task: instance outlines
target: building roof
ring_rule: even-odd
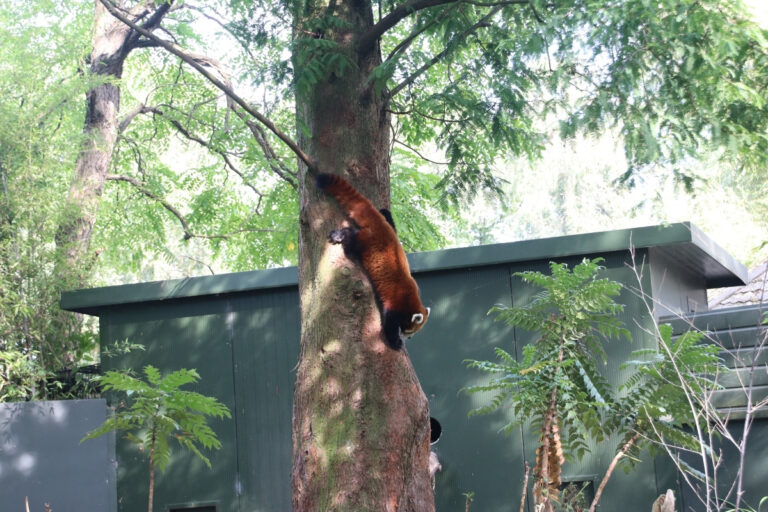
[[[683,264],[698,275],[703,276],[708,288],[740,285],[746,283],[747,273],[746,268],[695,226],[687,222],[678,223],[488,245],[417,253],[407,256],[413,274],[466,267],[473,267],[541,260],[547,261],[574,256],[584,256],[653,247]],[[157,301],[296,286],[298,282],[298,274],[296,266],[275,269],[254,271],[70,291],[62,294],[60,306],[66,310],[95,315],[99,315],[104,308],[134,303]]]
[[[768,302],[768,259],[762,263],[749,271],[747,282],[745,285],[725,288],[720,290],[709,302],[709,309],[717,309],[731,307],[743,306]]]

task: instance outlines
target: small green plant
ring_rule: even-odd
[[[522,272],[515,275],[541,289],[529,304],[518,307],[497,306],[489,311],[508,324],[539,334],[534,342],[524,347],[521,362],[502,348],[496,348],[497,362],[468,360],[468,365],[496,376],[489,384],[467,388],[468,392],[492,391],[496,393],[490,404],[471,413],[489,413],[510,402],[515,413],[514,418],[506,427],[507,432],[528,420],[541,430],[534,473],[534,503],[550,511],[559,494],[561,466],[566,455],[578,458],[586,454],[589,436],[600,441],[609,433],[604,425],[603,412],[614,408],[614,399],[607,383],[598,370],[598,362],[606,362],[602,343],[605,338],[631,338],[616,316],[624,308],[612,299],[621,292],[621,284],[608,279],[597,279],[600,259],[586,260],[570,269],[564,264],[550,263],[551,276],[538,272]]]
[[[207,423],[207,417],[231,417],[229,410],[214,398],[194,392],[179,390],[182,386],[196,382],[200,379],[196,370],[180,369],[163,377],[155,367],[149,365],[144,368],[145,381],[121,371],[110,371],[100,378],[102,390],[126,394],[126,400],[104,424],[87,434],[83,440],[96,438],[114,430],[124,432],[126,438],[148,454],[149,480],[148,512],[152,512],[156,466],[163,472],[168,465],[171,453],[170,440],[175,439],[183,449],[189,450],[199,458],[210,468],[210,461],[199,449],[219,449],[221,444],[215,433]]]
[[[48,374],[40,363],[36,352],[26,353],[13,348],[6,350],[0,350],[0,402],[25,401],[35,399],[40,392],[40,388],[45,385],[45,380]]]

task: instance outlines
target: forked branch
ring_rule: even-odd
[[[207,69],[205,64],[175,44],[160,38],[138,25],[122,14],[110,0],[99,0],[113,16],[143,36],[155,42],[161,47],[195,69],[211,83],[277,136],[282,142],[286,144],[297,157],[304,163],[311,174],[318,174],[317,165],[293,140],[266,117],[255,109],[229,86]]]

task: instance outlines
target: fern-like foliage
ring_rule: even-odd
[[[108,371],[101,379],[102,390],[125,394],[126,401],[104,424],[87,434],[84,439],[93,439],[114,430],[123,432],[126,438],[151,456],[150,465],[156,464],[161,471],[166,468],[171,456],[170,440],[174,438],[181,447],[193,453],[210,468],[210,461],[199,449],[218,449],[222,445],[207,422],[208,417],[232,417],[227,407],[214,398],[197,393],[179,389],[183,386],[197,382],[200,378],[196,370],[182,369],[163,376],[157,368],[149,365],[144,368],[145,381],[122,371]]]
[[[466,388],[468,392],[491,391],[495,393],[489,404],[472,412],[481,414],[493,411],[504,405],[510,405],[515,416],[506,427],[507,431],[527,421],[540,430],[540,449],[534,476],[544,481],[534,483],[544,499],[555,490],[563,455],[568,459],[581,458],[588,450],[588,439],[602,440],[612,431],[603,419],[617,407],[614,393],[598,369],[598,364],[604,364],[606,359],[602,343],[607,339],[631,339],[630,333],[615,316],[624,308],[613,300],[621,291],[621,284],[598,276],[601,259],[585,260],[571,269],[566,264],[550,263],[550,274],[523,272],[516,274],[524,281],[541,289],[528,304],[519,307],[495,306],[490,312],[509,325],[537,333],[538,339],[524,347],[520,362],[503,349],[496,349],[497,361],[467,361],[468,365],[494,376],[488,384]]]
[[[614,421],[618,422],[623,430],[642,433],[643,439],[654,441],[650,444],[652,449],[664,446],[699,451],[706,440],[696,436],[695,425],[707,430],[707,423],[715,412],[708,403],[711,392],[719,388],[714,377],[726,370],[719,356],[719,348],[715,345],[702,342],[704,335],[701,331],[688,331],[674,338],[672,328],[669,324],[658,325],[658,349],[646,349],[633,352],[623,368],[635,368],[635,372],[622,386],[625,396],[615,411]]]

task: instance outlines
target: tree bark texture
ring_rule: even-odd
[[[68,271],[78,270],[83,278],[90,263],[86,257],[89,250],[91,235],[95,223],[99,200],[103,191],[118,133],[118,120],[120,96],[119,80],[122,75],[124,62],[131,50],[138,46],[139,36],[127,26],[112,16],[99,0],[95,0],[94,11],[94,23],[89,73],[94,85],[86,94],[86,113],[84,123],[84,138],[68,193],[67,202],[56,235],[56,242],[62,253],[60,264]],[[171,5],[165,4],[155,9],[154,3],[145,1],[134,6],[128,13],[134,20],[143,19],[147,28],[155,28]]]
[[[317,191],[312,178],[303,167],[300,191],[300,225],[299,286],[302,316],[301,350],[294,397],[292,499],[294,512],[343,511],[434,512],[434,502],[429,475],[429,407],[406,350],[394,351],[384,344],[378,310],[371,285],[357,262],[346,259],[341,246],[328,244],[327,234],[349,222],[333,199]],[[381,96],[376,94],[368,75],[382,61],[378,45],[358,54],[357,37],[374,22],[370,3],[357,0],[344,0],[297,14],[295,32],[298,38],[311,31],[313,18],[327,13],[328,9],[345,21],[342,28],[315,35],[336,41],[340,50],[357,64],[340,76],[332,74],[322,79],[310,92],[297,98],[297,120],[307,128],[300,137],[301,148],[314,159],[319,170],[343,175],[378,207],[388,207],[389,181],[390,120]],[[305,64],[294,57],[294,66]]]

